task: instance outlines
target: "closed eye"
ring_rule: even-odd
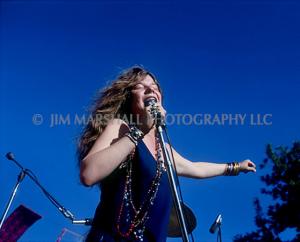
[[[158,90],[158,86],[155,84],[153,85],[152,85],[155,90]]]
[[[144,88],[144,85],[140,84],[136,84],[133,88],[134,89],[139,89]]]
[[[134,87],[133,85],[133,90],[136,90],[145,89],[145,85],[144,85],[141,83],[137,83]],[[151,83],[151,88],[156,91],[160,90],[159,89],[157,85],[158,84],[153,83],[152,85]]]

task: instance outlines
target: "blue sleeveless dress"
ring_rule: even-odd
[[[86,239],[87,242],[135,242],[140,241],[133,237],[125,238],[119,235],[117,228],[117,224],[120,208],[123,200],[125,180],[126,178],[126,169],[117,169],[101,182],[101,195],[100,202],[96,210],[91,230],[89,232]],[[167,173],[163,172],[155,199],[153,205],[149,207],[148,219],[145,224],[145,230],[143,234],[143,242],[165,242],[167,237],[167,230],[172,202],[171,192],[169,186]],[[156,161],[146,146],[143,141],[139,141],[136,151],[135,157],[132,161],[132,194],[134,203],[137,208],[144,200],[154,178],[156,173]]]

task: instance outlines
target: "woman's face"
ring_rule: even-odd
[[[132,95],[132,100],[131,109],[133,114],[143,114],[144,112],[145,107],[144,103],[147,99],[151,98],[155,98],[159,106],[161,106],[161,94],[157,85],[153,79],[150,75],[147,75],[144,79],[136,83],[133,87],[131,91]]]

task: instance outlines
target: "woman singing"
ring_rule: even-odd
[[[158,82],[153,74],[141,67],[133,67],[123,72],[109,87],[103,90],[100,97],[95,102],[92,112],[92,118],[85,128],[80,140],[78,149],[80,166],[80,177],[83,184],[87,186],[99,184],[101,189],[101,195],[100,202],[96,210],[92,227],[85,241],[90,242],[165,242],[167,237],[167,229],[172,202],[172,198],[161,149],[153,119],[145,102],[151,99],[155,100],[161,113],[166,114],[162,104],[162,92]],[[221,164],[217,163],[197,162],[192,162],[183,157],[172,148],[178,175],[193,178],[205,178],[223,175],[236,175],[240,172],[255,172],[255,164],[249,160]],[[167,145],[168,150],[172,149]]]

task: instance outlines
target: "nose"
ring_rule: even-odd
[[[149,85],[150,86],[146,86],[145,91],[146,95],[148,93],[154,93],[154,91],[153,87]]]

